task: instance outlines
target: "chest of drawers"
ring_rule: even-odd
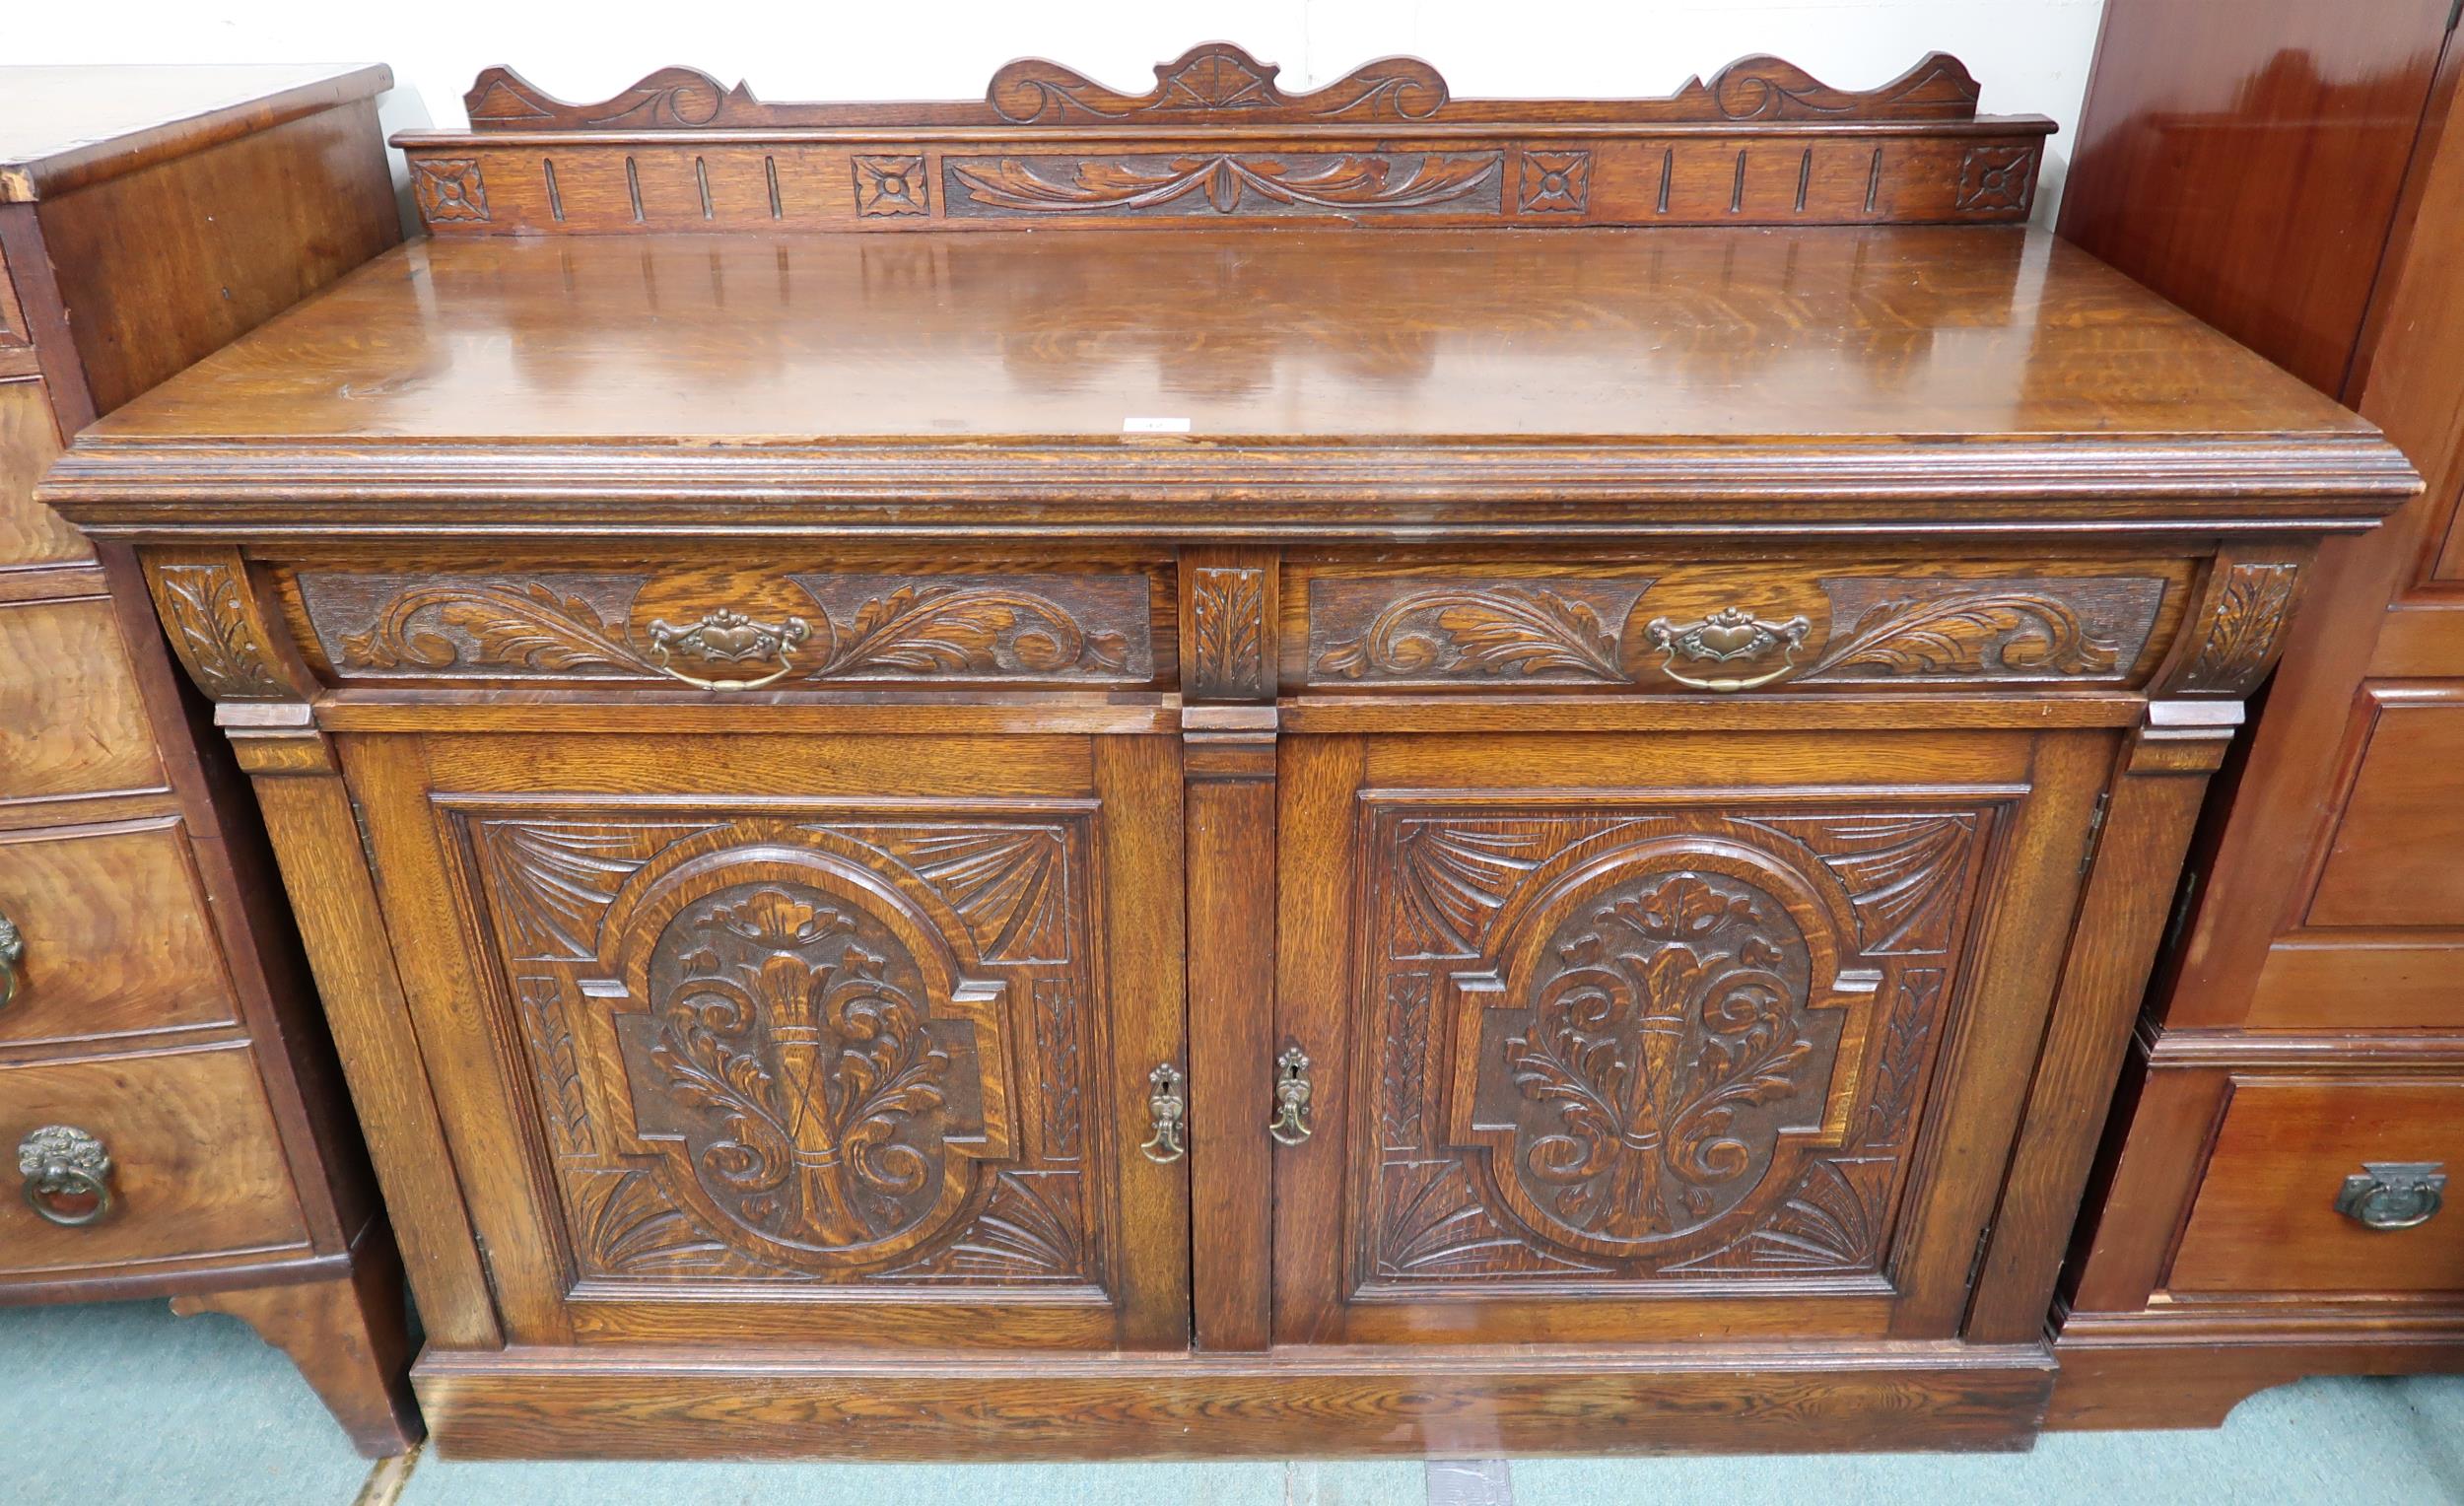
[[[187,698],[127,548],[90,543],[33,497],[62,439],[401,240],[374,98],[390,83],[386,69],[270,66],[219,68],[0,67],[0,1157],[11,1182],[0,1203],[0,1304],[169,1296],[180,1310],[230,1312],[291,1354],[364,1452],[397,1453],[417,1440],[400,1279],[364,1152],[246,789],[224,743]]]
[[[1204,47],[1127,96],[1044,63],[1005,68],[981,105],[781,105],[674,69],[602,105],[570,106],[498,70],[471,92],[472,131],[404,138],[431,232],[82,439],[45,493],[86,529],[138,549],[163,619],[253,778],[404,1241],[430,1342],[416,1375],[442,1445],[456,1452],[937,1457],[2022,1445],[2046,1405],[2053,1280],[2199,799],[2323,536],[2362,529],[2418,483],[2368,427],[2075,250],[2023,229],[2044,122],[1975,117],[1975,85],[1942,56],[1874,95],[1844,95],[1765,58],[1660,102],[1454,103],[1426,65],[1391,60],[1305,95],[1237,49]]]

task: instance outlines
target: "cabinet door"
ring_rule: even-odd
[[[1276,1153],[1275,1330],[1283,1342],[1590,1341],[1954,1335],[2041,1033],[2112,741],[2106,733],[1971,733],[1293,738],[1283,761],[1278,1031],[1311,1059],[1314,1133]]]
[[[1186,1168],[1144,1158],[1150,1070],[1181,1058],[1178,768],[1172,741],[1153,738],[390,736],[349,739],[344,761],[366,813],[388,925],[501,1310],[513,1339],[1143,1347],[1187,1340]]]

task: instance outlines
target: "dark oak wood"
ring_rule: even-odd
[[[2457,355],[2464,317],[2446,252],[2464,216],[2464,118],[2453,108],[2464,70],[2451,6],[2428,0],[2356,8],[2293,0],[2228,7],[2113,0],[2061,218],[2063,234],[2385,427],[2429,478],[2429,491],[2371,537],[2328,545],[2296,590],[2249,575],[2244,611],[2291,614],[2293,626],[2255,731],[2227,766],[2189,857],[2133,1065],[2098,1163],[2066,1276],[2057,1424],[2089,1426],[2203,1425],[2247,1393],[2310,1372],[2464,1368],[2455,1271],[2441,1275],[2438,1227],[2369,1237],[2334,1211],[2335,1190],[2366,1161],[2422,1159],[2416,1125],[2436,1123],[2437,1073],[2455,1061],[2464,908],[2452,879],[2459,843],[2450,790],[2464,638],[2447,561],[2460,488]],[[2179,686],[2251,678],[2251,668],[2182,667]],[[2400,1086],[2370,1075],[2385,1063],[2422,1077]]]
[[[416,1381],[448,1452],[983,1458],[2019,1445],[2053,1385],[2046,1326],[2059,1262],[2205,780],[2292,625],[2319,540],[2364,529],[2418,482],[2370,427],[2021,219],[2034,158],[1979,169],[1980,142],[2041,142],[2042,123],[1973,119],[1974,85],[1947,58],[1862,97],[1757,59],[1663,102],[1455,102],[1427,65],[1391,59],[1307,96],[1220,45],[1163,65],[1151,96],[1018,63],[976,105],[779,105],[672,69],[600,105],[569,105],[499,70],[473,90],[473,130],[405,138],[433,239],[376,262],[78,440],[44,492],[104,546],[140,552],[157,612],[257,784],[432,1327]]]
[[[90,545],[32,496],[61,438],[332,281],[400,239],[374,108],[386,69],[0,69],[0,908],[23,950],[0,1021],[0,1154],[45,1125],[69,1125],[99,1137],[110,1159],[110,1208],[85,1227],[44,1223],[13,1188],[6,1201],[0,1302],[173,1296],[187,1308],[240,1311],[291,1353],[364,1451],[397,1454],[419,1439],[392,1243],[259,824],[231,756],[174,671],[137,560],[124,544]],[[69,1215],[98,1206],[72,1193]]]

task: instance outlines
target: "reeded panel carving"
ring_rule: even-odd
[[[1154,677],[1147,581],[1136,576],[899,576],[808,573],[744,584],[768,601],[759,615],[720,602],[675,607],[672,619],[641,604],[652,591],[673,592],[642,574],[554,573],[497,577],[303,572],[298,587],[320,648],[340,675],[355,679],[514,677],[675,681],[722,688],[840,681],[1073,681],[1140,684]]]
[[[1885,1269],[1892,1217],[1948,1010],[1996,807],[1618,804],[1529,811],[1375,800],[1364,809],[1369,913],[1377,944],[1361,987],[1362,1121],[1378,1149],[1354,1189],[1355,1295],[1529,1286],[1633,1292],[1743,1273],[1870,1276]]]
[[[957,1295],[1009,1284],[1099,1290],[1103,1278],[1094,1191],[1113,1151],[1089,1097],[1104,1066],[1085,943],[1085,816],[1068,810],[937,816],[867,809],[751,817],[728,812],[454,806],[486,904],[582,1283],[744,1282],[826,1295],[827,1286],[915,1287]]]

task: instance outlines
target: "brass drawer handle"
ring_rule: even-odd
[[[1309,1119],[1312,1088],[1307,1074],[1311,1064],[1310,1060],[1297,1046],[1286,1049],[1277,1059],[1274,1091],[1276,1113],[1268,1128],[1269,1134],[1277,1142],[1287,1146],[1300,1144],[1312,1135],[1313,1128]]]
[[[21,986],[20,966],[25,954],[25,943],[21,932],[5,914],[0,914],[0,1009],[6,1008],[15,998]]]
[[[761,623],[734,609],[719,608],[707,613],[697,622],[685,627],[654,619],[649,626],[651,664],[663,673],[686,684],[710,691],[751,691],[774,684],[793,671],[791,650],[809,637],[811,627],[802,617],[788,616],[777,625]],[[758,678],[713,680],[687,673],[670,662],[671,656],[689,658],[705,665],[758,663],[776,659],[778,668]]]
[[[2441,1210],[2446,1180],[2442,1163],[2364,1163],[2363,1173],[2347,1177],[2334,1204],[2337,1211],[2370,1229],[2388,1231],[2412,1228],[2428,1222]]]
[[[1147,1158],[1159,1164],[1168,1164],[1182,1159],[1187,1152],[1183,1137],[1187,1106],[1180,1091],[1182,1074],[1169,1063],[1160,1063],[1150,1073],[1151,1092],[1148,1102],[1152,1134],[1140,1147]]]
[[[74,1127],[55,1125],[34,1130],[18,1145],[18,1158],[25,1198],[30,1206],[43,1219],[66,1228],[97,1224],[109,1213],[114,1202],[108,1185],[112,1162],[102,1140]],[[81,1213],[63,1212],[54,1200],[63,1198],[92,1198],[94,1206]]]
[[[1687,687],[1720,693],[1735,693],[1769,684],[1794,671],[1795,657],[1811,631],[1811,621],[1802,615],[1783,621],[1764,621],[1744,607],[1730,606],[1687,624],[1661,617],[1646,625],[1647,642],[1662,651],[1661,670],[1671,679]],[[1782,663],[1762,674],[1742,677],[1700,676],[1678,670],[1677,661],[1716,664],[1762,659],[1775,650],[1783,651]]]

